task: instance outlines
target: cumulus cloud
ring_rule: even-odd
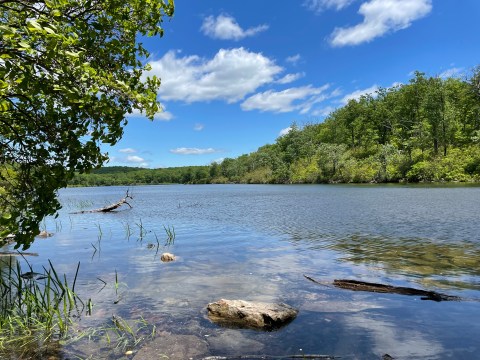
[[[417,20],[425,16],[431,11],[432,7],[431,0],[369,0],[361,5],[358,12],[364,17],[363,22],[352,27],[338,28],[333,32],[331,39],[331,44],[338,47],[350,45],[357,45],[366,42],[368,42],[389,32],[395,32],[409,27],[413,21]]]
[[[301,113],[305,113],[309,111],[313,105],[326,99],[329,96],[324,92],[329,86],[328,84],[318,88],[313,87],[311,85],[307,86],[290,88],[282,91],[276,91],[270,90],[260,93],[255,94],[247,99],[241,104],[241,108],[246,111],[254,110],[265,111],[269,111],[279,113],[295,111],[299,111]]]
[[[161,111],[154,115],[154,120],[163,121],[169,121],[174,118],[174,117],[172,113],[165,110],[165,106],[163,106]],[[126,116],[132,118],[144,118],[147,116],[140,111],[141,110],[136,109],[135,108],[131,114],[127,114]]]
[[[163,100],[172,100],[183,101],[188,103],[202,101],[223,100],[229,103],[233,103],[241,100],[247,95],[263,85],[273,82],[276,75],[282,72],[283,68],[276,65],[274,61],[264,56],[260,53],[251,52],[242,48],[220,49],[212,59],[203,59],[196,55],[180,57],[176,51],[169,51],[159,60],[151,62],[151,75],[156,75],[162,78],[162,85],[159,90],[159,94]]]
[[[194,130],[197,131],[202,131],[204,128],[205,127],[204,124],[196,123],[194,126]]]
[[[286,62],[290,63],[295,65],[296,64],[300,61],[301,57],[300,54],[295,54],[297,55],[290,56],[286,58]]]
[[[217,153],[222,151],[217,149],[211,148],[192,148],[180,147],[182,148],[178,148],[170,150],[170,153],[182,155],[199,155]]]
[[[130,155],[125,158],[126,163],[127,162],[132,163],[145,163],[145,159],[136,155]]]
[[[346,95],[340,100],[341,104],[345,105],[351,100],[357,100],[361,98],[362,96],[375,93],[379,88],[379,86],[378,85],[374,85],[370,87],[365,89],[360,89]]]
[[[296,73],[292,74],[288,74],[286,75],[282,78],[276,81],[279,84],[287,84],[295,81],[305,76],[305,73]]]
[[[141,157],[136,155],[130,155],[123,157],[119,157],[111,156],[108,162],[110,166],[111,165],[121,165],[140,167],[145,167],[143,168],[149,167],[149,165],[148,161]],[[131,154],[136,152],[136,150],[129,148],[125,148],[127,149],[122,149],[118,151],[121,153],[127,154]]]
[[[261,25],[244,30],[240,26],[234,18],[228,15],[220,15],[217,17],[209,16],[204,19],[201,29],[204,34],[210,37],[215,39],[230,40],[234,40],[238,41],[246,37],[253,36],[260,32],[264,31],[268,29],[268,25]]]
[[[335,110],[336,109],[332,106],[326,106],[326,107],[318,109],[316,109],[313,111],[312,111],[311,115],[316,116],[325,117],[327,116]]]
[[[356,0],[305,0],[304,4],[308,9],[314,11],[318,13],[324,11],[322,10],[333,8],[336,10],[340,10],[348,6]]]
[[[289,133],[292,129],[292,127],[288,127],[284,129],[283,129],[279,132],[279,136],[283,136]]]
[[[135,149],[131,148],[123,148],[125,149],[120,149],[119,152],[122,153],[136,153],[137,151]]]
[[[466,74],[463,73],[465,73],[464,68],[460,68],[455,67],[448,69],[439,74],[439,77],[444,79],[452,77],[461,77]]]

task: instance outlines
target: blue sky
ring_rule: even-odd
[[[122,140],[112,148],[103,148],[112,157],[108,165],[136,166],[153,168],[209,164],[227,157],[232,158],[255,151],[258,147],[273,142],[295,122],[299,125],[322,121],[329,112],[364,93],[372,92],[379,87],[389,87],[397,83],[407,83],[414,71],[419,70],[433,76],[466,76],[473,67],[480,64],[479,0],[220,0],[176,0],[175,16],[164,23],[165,37],[142,39],[151,54],[152,73],[163,79],[158,96],[165,110],[152,122],[139,115],[130,116]]]

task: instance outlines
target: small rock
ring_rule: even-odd
[[[53,234],[48,232],[44,230],[40,232],[37,236],[38,237],[45,238],[53,236]]]
[[[173,254],[169,253],[163,253],[161,256],[161,261],[166,262],[170,262],[175,260],[175,256]]]
[[[222,325],[240,327],[270,330],[279,328],[285,325],[294,319],[298,315],[298,310],[286,304],[278,303],[250,302],[241,300],[228,300],[222,299],[216,302],[208,304],[207,308],[209,318],[213,321]]]

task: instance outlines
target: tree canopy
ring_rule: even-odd
[[[113,145],[121,138],[127,115],[135,111],[144,113],[150,120],[160,109],[156,94],[161,81],[156,77],[148,78],[143,73],[149,69],[146,60],[149,54],[140,41],[141,36],[163,36],[162,21],[174,13],[173,0],[53,0],[36,1],[20,0],[0,0],[0,237],[10,233],[15,234],[17,247],[27,248],[39,230],[39,223],[45,216],[54,214],[60,207],[55,192],[66,185],[76,172],[83,173],[100,166],[108,158],[100,150],[101,143]]]
[[[326,183],[450,181],[480,181],[480,67],[476,67],[467,78],[441,78],[416,72],[409,82],[389,88],[380,88],[375,92],[350,101],[330,114],[323,122],[307,124],[302,127],[293,124],[288,134],[279,137],[274,144],[263,146],[253,153],[234,159],[226,159],[219,165],[212,165],[213,176],[210,182],[277,183]]]

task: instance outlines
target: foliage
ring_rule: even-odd
[[[56,198],[56,190],[65,186],[75,171],[83,173],[100,166],[107,158],[100,150],[101,143],[114,144],[120,139],[126,122],[125,115],[134,111],[142,112],[151,119],[160,109],[156,97],[160,81],[156,78],[145,78],[142,73],[149,68],[143,62],[149,54],[138,40],[138,34],[146,36],[163,35],[161,24],[164,17],[173,15],[173,0],[101,0],[46,0],[34,2],[21,0],[6,0],[0,2],[0,174],[0,236],[15,233],[17,246],[28,247],[34,236],[39,231],[38,224],[47,215],[54,214],[60,206]]]
[[[477,67],[469,79],[428,77],[418,71],[408,84],[400,85],[387,89],[380,89],[373,95],[366,95],[357,100],[350,100],[345,106],[334,111],[322,123],[308,124],[302,127],[293,124],[289,133],[278,138],[275,143],[263,146],[253,153],[243,155],[235,159],[227,158],[221,164],[214,163],[209,167],[184,167],[164,169],[105,168],[91,175],[79,175],[70,183],[77,185],[112,185],[178,183],[342,183],[445,181],[480,181],[480,67]]]
[[[352,99],[344,106],[334,111],[321,123],[305,125],[301,128],[294,123],[289,133],[278,138],[274,144],[265,146],[250,154],[234,159],[226,159],[221,165],[213,165],[211,169],[220,167],[224,182],[291,183],[379,182],[420,181],[478,181],[480,173],[480,85],[480,67],[476,67],[469,79],[429,77],[417,71],[408,84],[398,85],[388,89],[379,89],[374,95],[366,95],[356,100]]]
[[[122,185],[151,185],[181,183],[205,183],[210,182],[209,166],[191,166],[189,167],[168,168],[154,169],[148,169],[121,167],[104,167],[100,169],[94,170],[89,174],[76,174],[74,178],[68,183],[72,186],[99,186]]]

